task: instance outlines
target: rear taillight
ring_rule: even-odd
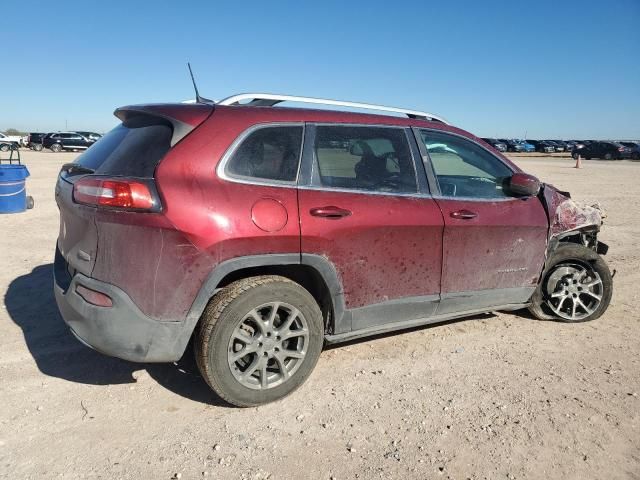
[[[149,184],[139,180],[135,180],[85,177],[74,184],[73,197],[75,202],[95,206],[142,211],[160,211],[160,204],[154,190]]]
[[[618,150],[619,152],[623,152],[625,151],[625,147],[619,147]]]

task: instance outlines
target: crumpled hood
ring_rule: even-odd
[[[563,192],[546,183],[543,187],[542,195],[549,218],[550,223],[549,238],[563,235],[567,233],[583,229],[589,227],[594,227],[597,232],[602,224],[602,219],[606,217],[606,214],[599,204],[589,205],[576,202],[571,199],[568,192]]]

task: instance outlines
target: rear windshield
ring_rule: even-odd
[[[130,119],[116,127],[101,138],[81,155],[77,159],[75,163],[92,170],[97,174],[143,177],[153,177],[155,168],[170,148],[173,131],[171,126],[160,119],[146,116],[141,116]]]

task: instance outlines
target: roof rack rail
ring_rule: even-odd
[[[438,121],[445,124],[450,124],[445,119],[439,116],[426,112],[417,111],[394,107],[390,107],[372,104],[318,98],[276,94],[256,93],[244,93],[231,96],[216,103],[219,105],[239,105],[244,101],[249,101],[241,105],[252,106],[273,106],[279,103],[287,101],[302,103],[329,105],[354,108],[366,109],[404,114],[411,118]]]

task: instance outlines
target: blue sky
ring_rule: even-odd
[[[11,2],[3,7],[2,37],[4,65],[0,79],[0,129],[13,128],[36,131],[68,129],[107,131],[117,123],[112,110],[124,104],[183,100],[194,97],[185,64],[191,60],[202,96],[217,99],[247,90],[345,99],[425,110],[444,116],[454,124],[482,136],[546,138],[640,138],[640,0],[577,1],[378,1],[166,2],[127,1],[60,2]]]

